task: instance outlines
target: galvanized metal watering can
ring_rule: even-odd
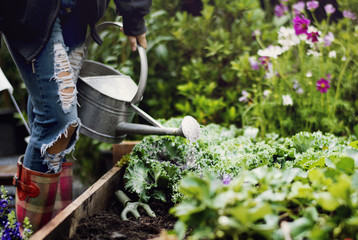
[[[104,142],[113,143],[119,143],[125,138],[127,134],[154,135],[176,135],[185,137],[192,141],[198,140],[200,133],[200,128],[198,123],[193,117],[189,116],[184,117],[179,128],[168,128],[163,126],[157,121],[138,107],[139,103],[142,99],[147,80],[148,66],[145,49],[138,45],[141,70],[138,85],[134,82],[130,76],[125,75],[118,71],[105,65],[95,61],[85,60],[82,67],[77,84],[79,105],[78,112],[82,122],[81,133],[87,136]],[[122,23],[112,22],[106,22],[97,26],[98,33],[109,26],[122,27]],[[137,124],[131,123],[136,113],[148,121],[152,125]],[[87,37],[86,44],[88,46],[91,40]]]

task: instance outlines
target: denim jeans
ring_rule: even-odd
[[[76,7],[75,0],[62,0],[62,7],[60,13],[55,22],[50,39],[37,57],[32,62],[28,62],[15,50],[11,46],[11,42],[6,42],[10,52],[18,68],[23,79],[29,94],[27,111],[31,132],[31,136],[24,157],[24,166],[33,170],[41,172],[56,172],[60,171],[62,162],[65,161],[65,155],[73,151],[74,147],[79,135],[79,130],[81,122],[77,114],[77,96],[76,83],[78,75],[84,56],[84,48],[83,44],[85,39],[87,26],[81,22],[79,11]],[[69,125],[76,128],[66,149],[57,154],[49,154],[47,151],[62,135],[67,137]]]

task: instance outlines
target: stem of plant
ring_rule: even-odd
[[[334,101],[332,113],[330,114],[334,115],[336,110],[337,102],[337,101],[339,97],[339,93],[342,80],[345,72],[347,68],[350,61],[350,58],[347,58],[343,66],[342,71],[340,73],[338,80],[336,92]]]

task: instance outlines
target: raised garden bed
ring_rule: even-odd
[[[119,189],[123,188],[123,178],[124,169],[115,166],[76,199],[45,226],[34,234],[30,240],[83,239],[147,239],[154,238],[159,235],[162,229],[172,229],[176,220],[173,217],[168,215],[168,211],[171,206],[155,202],[150,205],[152,209],[156,214],[157,218],[151,218],[139,208],[141,218],[137,220],[129,214],[129,221],[122,221],[120,218],[122,207],[119,202],[115,199],[114,192]],[[114,160],[130,151],[137,142],[126,142],[119,145],[114,145]]]

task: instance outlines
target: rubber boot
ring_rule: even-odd
[[[62,172],[56,173],[50,173],[50,174],[34,171],[27,168],[23,165],[23,156],[21,156],[18,161],[17,166],[17,173],[12,183],[16,186],[16,198],[15,202],[16,214],[18,222],[22,224],[25,217],[28,217],[32,226],[32,230],[35,232],[51,220],[53,212],[56,195],[60,174]]]
[[[61,166],[61,172],[58,186],[57,191],[56,197],[53,214],[53,218],[55,216],[72,202],[72,183],[73,167],[73,163],[71,162],[63,162]]]

